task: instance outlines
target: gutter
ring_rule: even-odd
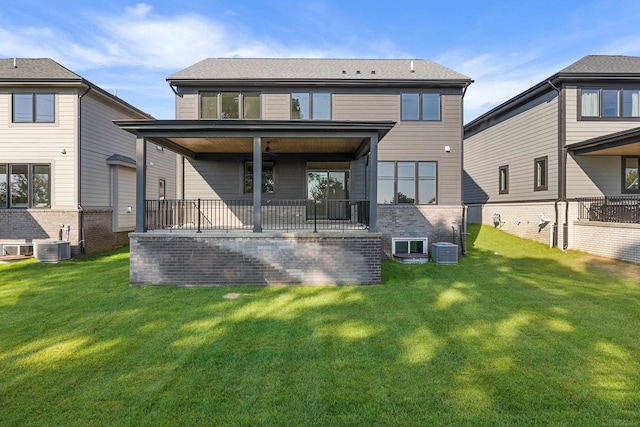
[[[460,156],[461,166],[461,174],[460,178],[461,182],[461,196],[462,216],[460,228],[460,233],[461,251],[462,255],[466,255],[466,244],[467,228],[466,224],[467,212],[467,208],[464,202],[464,102],[464,98],[467,90],[471,82],[463,88],[460,107],[461,109],[461,152]]]

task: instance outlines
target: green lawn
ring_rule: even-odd
[[[29,261],[0,265],[0,425],[333,425],[608,425],[640,425],[640,266],[607,261],[579,253],[565,253],[488,228],[470,227],[469,254],[456,265],[402,265],[388,260],[383,266],[383,282],[381,286],[188,288],[128,286],[128,254],[125,249],[90,259],[51,264]]]

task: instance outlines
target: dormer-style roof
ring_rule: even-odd
[[[452,85],[466,86],[473,81],[468,77],[429,60],[419,59],[335,59],[313,58],[208,58],[170,76],[166,79],[173,84],[183,84],[191,82],[250,81],[289,82],[298,82],[331,81],[336,83],[343,82],[394,82],[448,82]]]
[[[99,93],[101,97],[146,119],[153,119],[153,117],[121,99],[111,94],[51,59],[47,58],[9,58],[5,59],[0,59],[0,85],[22,86],[43,85],[65,85],[76,86]]]

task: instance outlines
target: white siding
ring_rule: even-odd
[[[77,207],[75,185],[76,175],[75,170],[77,153],[75,141],[77,137],[75,127],[77,112],[77,92],[70,90],[43,87],[26,92],[55,93],[55,113],[56,117],[54,123],[12,123],[12,90],[3,90],[0,94],[0,161],[4,163],[42,163],[51,164],[51,193],[52,209],[68,209]],[[64,147],[66,154],[60,152]]]
[[[136,214],[136,174],[135,169],[126,167],[118,166],[116,171],[117,175],[117,206],[113,206],[114,214],[117,219],[117,229],[113,231],[131,231],[135,228]],[[131,206],[131,212],[128,212],[128,206]]]

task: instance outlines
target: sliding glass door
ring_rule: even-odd
[[[334,171],[307,171],[307,183],[309,206],[307,210],[307,219],[313,219],[314,217],[319,219],[340,220],[350,219],[350,214],[348,188],[348,178],[349,172],[345,170],[338,170]]]

